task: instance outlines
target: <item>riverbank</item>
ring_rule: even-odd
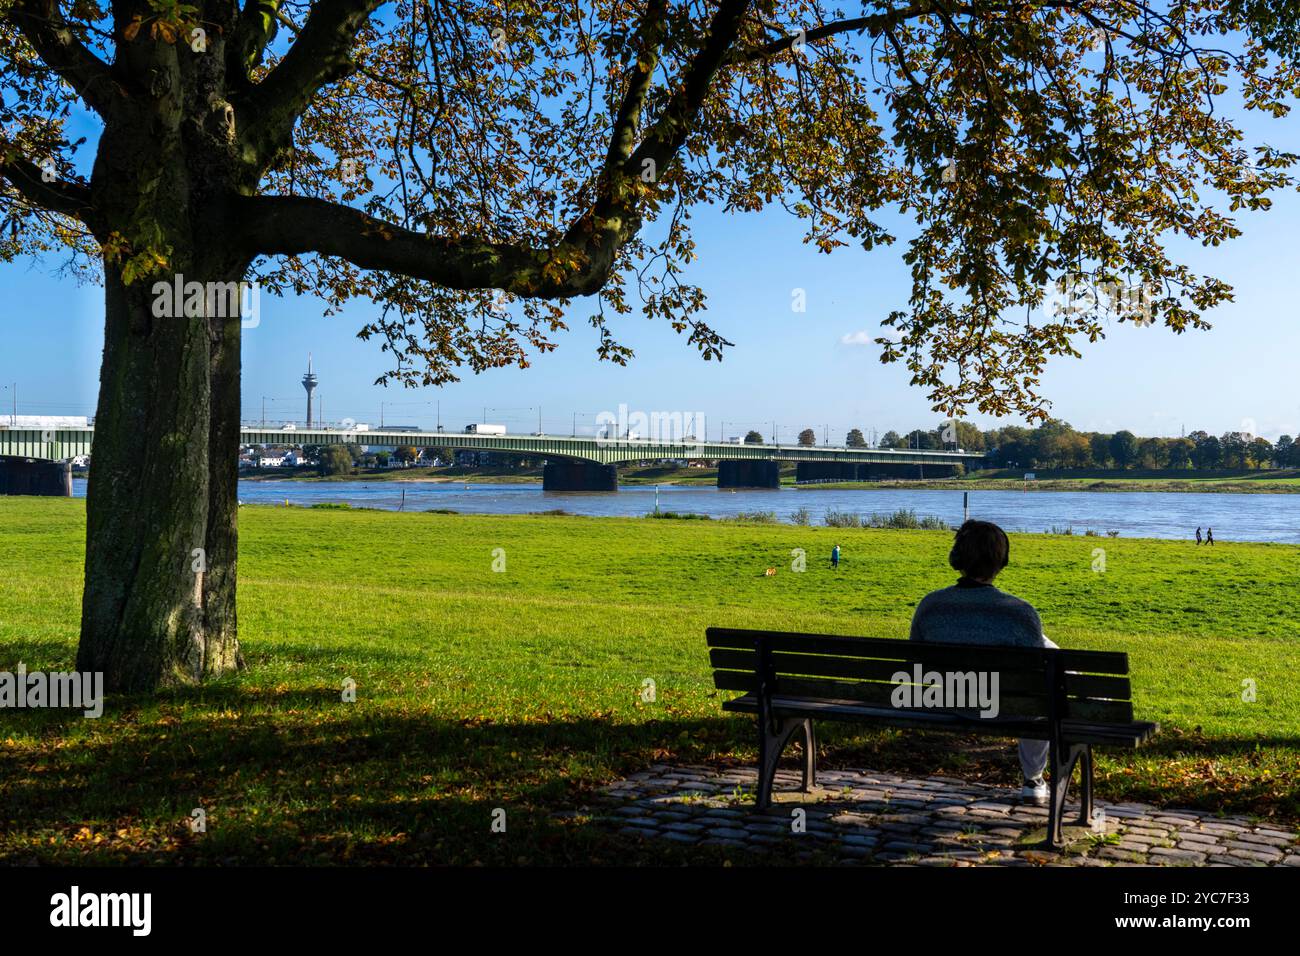
[[[1027,482],[1020,478],[985,478],[976,473],[969,477],[946,479],[897,480],[862,482],[822,482],[799,486],[812,489],[824,488],[870,490],[925,488],[936,490],[1043,492],[1100,492],[1271,494],[1300,494],[1300,477],[1270,478],[1255,477],[1243,478],[1053,478],[1041,476]]]
[[[374,482],[405,482],[513,484],[542,483],[542,469],[505,469],[457,467],[442,468],[421,467],[363,470],[359,469],[350,474],[321,476],[312,468],[247,469],[240,472],[240,479],[247,481],[288,481],[322,483],[357,481]],[[716,485],[717,469],[704,469],[650,466],[642,468],[619,469],[619,483],[633,485]],[[794,471],[790,468],[788,478],[785,483],[793,484]]]
[[[918,489],[977,491],[1161,492],[1176,493],[1289,494],[1300,493],[1300,471],[1290,470],[1231,472],[1212,472],[1202,476],[1179,472],[1038,472],[1034,481],[1024,482],[1023,473],[1012,474],[1006,470],[976,472],[960,478],[895,479],[797,484],[795,467],[791,466],[781,469],[781,486],[814,489],[895,490]],[[241,472],[241,480],[326,483],[343,481],[514,484],[541,483],[542,469],[477,469],[457,466],[453,468],[378,469],[345,475],[318,476],[313,469],[266,469]],[[716,486],[717,469],[649,466],[619,470],[619,482],[626,485]]]
[[[0,862],[52,864],[517,864],[719,862],[740,851],[643,845],[572,815],[602,784],[655,763],[753,766],[753,720],[722,713],[702,637],[711,624],[903,637],[918,597],[953,580],[945,561],[952,534],[699,521],[410,513],[248,506],[240,510],[239,619],[248,670],[200,690],[111,700],[98,721],[47,711],[9,711],[0,752]],[[1138,716],[1163,725],[1150,748],[1097,755],[1100,797],[1250,814],[1272,822],[1300,819],[1300,688],[1292,679],[1297,547],[1226,543],[1211,551],[1182,542],[1012,534],[1012,563],[998,583],[1036,604],[1051,637],[1063,646],[1128,652]],[[86,516],[81,500],[0,498],[0,671],[69,669],[76,656]],[[1008,787],[1018,785],[1013,746],[927,733],[870,732],[831,724],[819,729],[824,767],[867,766],[890,772],[937,773]],[[195,806],[208,808],[208,833],[194,835],[186,823]],[[493,808],[507,809],[510,839],[490,832]],[[356,681],[356,703],[340,702],[344,679]],[[825,559],[834,542],[845,554],[838,572]],[[795,548],[807,555],[806,572],[793,571]]]
[[[246,469],[240,472],[240,481],[265,482],[298,482],[323,484],[362,481],[368,482],[495,483],[541,483],[542,469],[501,470],[460,468],[429,468],[421,467],[365,470],[360,468],[348,474],[319,475],[315,468],[302,468]]]

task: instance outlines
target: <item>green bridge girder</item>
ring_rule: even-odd
[[[243,444],[280,445],[322,445],[350,443],[372,446],[408,446],[509,453],[539,457],[560,457],[611,465],[650,460],[671,459],[918,464],[965,464],[982,460],[982,453],[902,449],[868,449],[790,445],[756,445],[721,442],[665,442],[635,439],[610,439],[541,435],[480,435],[455,432],[357,431],[330,429],[243,427],[239,436]],[[0,455],[58,461],[92,453],[94,427],[42,429],[8,428],[0,423]]]
[[[15,457],[59,461],[90,454],[94,428],[16,429],[0,423],[0,457]]]

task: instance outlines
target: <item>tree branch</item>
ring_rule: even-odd
[[[994,3],[984,2],[946,5],[938,0],[916,0],[903,7],[865,16],[836,21],[805,31],[792,33],[782,38],[752,49],[736,51],[730,59],[731,63],[742,64],[769,58],[792,48],[797,41],[809,44],[838,35],[864,32],[877,36],[915,17],[938,14],[948,17],[955,15],[985,15],[1014,12],[1031,6],[1028,2]],[[1072,12],[1099,26],[1101,22],[1086,6],[1083,0],[1041,0],[1033,4],[1034,8],[1054,9]]]
[[[627,89],[615,119],[606,160],[606,171],[610,172],[626,163],[632,154],[638,125],[659,61],[659,48],[663,40],[667,0],[650,0],[636,32],[633,42],[637,55],[637,60]]]
[[[41,168],[29,160],[19,157],[14,157],[8,160],[0,160],[0,174],[29,202],[39,207],[77,219],[93,229],[94,216],[88,187],[79,182],[61,180],[45,182]]]
[[[317,0],[304,26],[286,55],[250,93],[251,119],[245,124],[242,138],[264,152],[287,143],[295,122],[321,88],[350,74],[356,68],[349,54],[357,34],[384,0]]]
[[[458,289],[497,288],[526,298],[555,298],[592,294],[602,287],[613,270],[618,250],[639,231],[641,221],[636,209],[644,187],[638,175],[647,159],[654,164],[657,179],[683,144],[736,37],[751,0],[723,0],[711,22],[705,43],[688,65],[679,88],[636,149],[630,148],[653,69],[634,73],[617,118],[599,194],[591,209],[578,219],[553,248],[462,238],[450,239],[413,232],[331,201],[296,197],[245,197],[237,204],[250,253],[288,256],[309,253],[341,257],[362,268],[388,271]],[[643,18],[640,33],[648,41],[654,40],[661,3],[656,0]]]
[[[106,119],[114,109],[123,94],[112,76],[112,69],[81,43],[59,11],[57,0],[16,0],[7,17],[15,25],[47,66],[67,82],[85,103]]]
[[[659,182],[672,159],[684,143],[721,67],[736,41],[752,0],[722,0],[710,23],[704,45],[690,61],[680,85],[654,124],[647,130],[639,146],[626,156],[646,93],[641,84],[647,84],[654,70],[633,77],[611,141],[602,187],[593,207],[569,228],[560,247],[579,251],[584,258],[582,267],[596,291],[612,270],[617,251],[640,230],[641,219],[637,208],[646,185],[640,178],[645,169],[653,170],[651,182]],[[642,21],[647,40],[656,30],[651,20]]]
[[[723,0],[710,23],[706,43],[691,61],[679,89],[631,157],[624,169],[633,174],[638,171],[646,158],[654,159],[660,172],[684,142],[720,68],[725,64],[739,34],[743,19],[751,4],[750,0]]]
[[[586,294],[597,290],[606,276],[556,268],[550,251],[509,243],[500,243],[469,237],[451,239],[408,230],[335,202],[307,197],[261,196],[240,198],[234,207],[249,252],[258,255],[288,255],[317,254],[342,258],[364,269],[381,270],[461,290],[498,288],[515,295],[532,298],[555,298]]]
[[[934,6],[929,3],[914,3],[898,10],[838,21],[809,30],[793,33],[754,49],[738,51],[731,57],[731,62],[741,64],[769,58],[792,48],[796,42],[813,43],[819,40],[846,33],[857,33],[868,32],[874,35],[910,17],[932,12]]]
[[[261,62],[266,48],[274,39],[278,31],[277,23],[287,19],[280,9],[281,0],[246,0],[240,12],[233,41],[229,47],[227,66],[229,75],[239,77],[247,81],[253,71]]]

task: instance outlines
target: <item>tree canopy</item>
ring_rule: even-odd
[[[0,0],[0,253],[7,257],[68,247],[83,266],[102,252],[128,279],[153,277],[175,257],[174,240],[151,213],[147,194],[168,184],[162,169],[134,195],[109,201],[85,153],[121,131],[151,126],[169,108],[204,126],[196,140],[230,160],[211,177],[263,289],[318,294],[331,312],[356,299],[377,306],[359,333],[393,354],[387,380],[426,385],[454,380],[461,370],[530,363],[575,317],[596,327],[600,358],[627,362],[613,319],[635,310],[665,319],[707,358],[719,358],[736,333],[705,321],[705,292],[689,281],[691,209],[705,201],[739,213],[779,204],[806,223],[805,241],[824,251],[894,243],[876,212],[896,208],[917,221],[903,256],[912,269],[913,295],[888,317],[882,359],[904,362],[940,411],[1045,414],[1037,384],[1046,360],[1103,336],[1111,318],[1195,329],[1232,291],[1218,278],[1194,274],[1165,248],[1170,234],[1214,245],[1237,234],[1231,211],[1266,207],[1296,157],[1244,140],[1237,122],[1215,106],[1233,88],[1247,109],[1282,117],[1296,88],[1292,19],[1257,2],[1078,0],[864,2],[853,12],[818,0],[597,2],[444,0],[209,0],[191,5],[165,0]],[[1082,283],[1092,292],[1046,314],[1057,289]],[[88,114],[104,132],[82,137]]]

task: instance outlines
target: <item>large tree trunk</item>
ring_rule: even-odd
[[[106,336],[88,501],[86,575],[78,669],[104,672],[108,689],[147,690],[162,685],[196,682],[232,670],[241,664],[236,625],[237,448],[239,421],[239,317],[155,316],[152,281],[125,285],[115,267],[106,262]],[[174,256],[186,282],[224,282],[242,279],[240,265],[220,264],[197,252]]]
[[[168,301],[157,286],[197,283],[210,290],[242,280],[252,258],[235,240],[239,225],[230,221],[231,197],[254,190],[260,168],[240,152],[235,133],[235,112],[226,95],[224,38],[235,29],[231,19],[199,55],[173,44],[132,45],[120,53],[139,74],[151,76],[148,91],[133,87],[100,138],[91,184],[104,260],[106,296],[105,343],[87,507],[87,550],[78,669],[103,672],[108,689],[131,692],[198,682],[241,666],[236,624],[237,459],[240,401],[240,308],[213,296]]]

